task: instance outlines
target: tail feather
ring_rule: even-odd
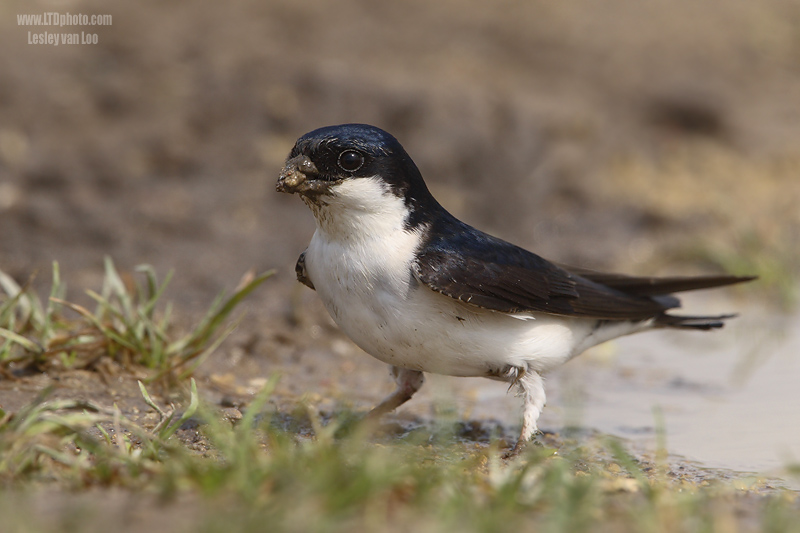
[[[668,295],[672,293],[719,287],[746,282],[756,279],[756,276],[744,276],[722,275],[698,276],[648,277],[632,276],[621,274],[599,272],[583,268],[569,267],[563,267],[575,274],[632,295],[643,296],[657,296]]]
[[[721,328],[725,325],[724,320],[730,319],[739,315],[735,314],[729,314],[710,316],[683,316],[671,315],[664,313],[655,318],[655,327],[663,327],[687,329],[708,330]]]

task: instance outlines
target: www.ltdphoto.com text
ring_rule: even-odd
[[[53,12],[45,12],[34,14],[17,14],[17,26],[54,26],[58,27],[71,26],[112,26],[112,14],[95,14],[89,15],[80,13],[76,14]],[[99,34],[83,31],[75,32],[27,31],[27,44],[39,44],[55,46],[74,44],[97,44],[99,40]]]

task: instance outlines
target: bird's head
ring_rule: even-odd
[[[379,128],[363,124],[344,124],[316,129],[300,137],[293,148],[280,175],[276,188],[280,192],[301,194],[307,203],[329,203],[332,197],[340,196],[349,192],[378,187],[404,200],[411,208],[415,203],[430,197],[419,170],[401,145],[393,136]]]

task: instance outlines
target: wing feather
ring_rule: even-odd
[[[429,233],[430,237],[418,254],[414,267],[416,278],[431,289],[451,297],[480,307],[508,313],[532,311],[568,316],[618,320],[640,320],[663,315],[666,310],[680,306],[679,299],[670,296],[670,292],[719,286],[751,279],[742,277],[726,276],[656,278],[627,276],[559,266],[517,246],[479,231],[449,216],[441,221]]]

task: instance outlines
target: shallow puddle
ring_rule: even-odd
[[[560,431],[567,426],[582,426],[625,438],[638,447],[655,449],[657,441],[657,428],[663,427],[668,451],[704,466],[782,477],[791,488],[800,489],[800,479],[788,476],[784,468],[789,464],[800,464],[800,316],[776,316],[772,313],[750,310],[730,322],[723,330],[711,332],[655,331],[623,338],[596,348],[551,374],[547,381],[548,404],[539,423],[544,430]],[[478,379],[458,379],[430,375],[429,384],[423,390],[433,403],[456,401],[462,416],[494,419],[519,427],[519,400],[507,393],[504,384]]]
[[[562,383],[582,384],[583,393],[577,403],[582,422],[587,426],[651,445],[655,442],[655,428],[663,423],[668,451],[710,467],[780,475],[787,464],[800,464],[800,317],[748,315],[731,322],[725,330],[711,334],[685,334],[662,331],[618,340],[614,347],[619,352],[613,365],[597,368],[596,361],[589,360],[561,373]],[[800,479],[787,479],[787,483],[800,489]]]

